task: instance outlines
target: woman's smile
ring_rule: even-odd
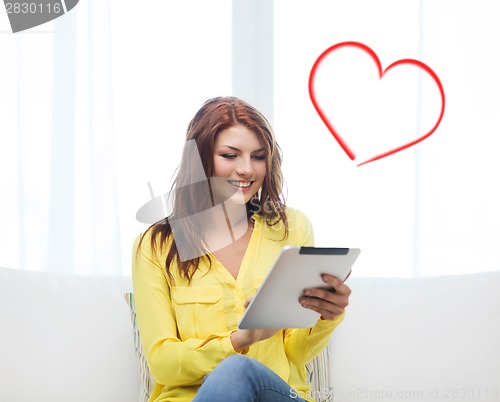
[[[243,181],[231,180],[227,180],[228,183],[234,187],[238,187],[237,188],[242,190],[243,191],[249,191],[254,181]]]

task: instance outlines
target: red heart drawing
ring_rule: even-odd
[[[311,70],[309,80],[309,92],[311,100],[318,114],[333,136],[352,161],[356,158],[354,151],[350,148],[330,121],[316,99],[314,84],[316,74],[322,62],[333,52],[341,48],[349,47],[358,49],[367,53],[375,63],[378,69],[380,79],[390,70],[396,66],[405,65],[413,65],[425,71],[433,80],[438,87],[441,99],[441,108],[439,116],[433,127],[428,131],[414,140],[370,158],[356,166],[360,166],[383,158],[403,150],[419,143],[433,134],[441,122],[444,113],[445,105],[445,99],[444,90],[440,80],[436,74],[429,66],[417,60],[411,59],[401,59],[391,64],[384,70],[382,70],[381,62],[374,51],[364,44],[357,42],[343,42],[332,46],[323,52],[316,60]]]

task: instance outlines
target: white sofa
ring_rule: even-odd
[[[362,401],[432,401],[491,402],[500,401],[500,271],[473,275],[420,279],[348,278],[353,292],[346,319],[335,332],[331,344],[332,386],[314,395],[320,399],[333,395],[335,402]],[[0,268],[0,402],[7,402],[138,402],[140,395],[139,365],[136,357],[129,310],[123,295],[131,289],[130,278],[49,274]]]

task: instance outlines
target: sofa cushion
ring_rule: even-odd
[[[351,278],[348,282],[353,291],[344,322],[335,332],[332,340],[333,390],[336,402],[373,400],[436,401],[446,400],[455,402],[486,401],[500,401],[500,271],[479,274],[419,279]]]
[[[136,363],[127,307],[123,302],[123,294],[131,289],[131,277],[111,276],[84,276],[55,274],[0,268],[0,376],[2,385],[0,389],[0,402],[23,402],[34,400],[41,402],[108,402],[112,401],[137,402],[139,393],[139,374]]]

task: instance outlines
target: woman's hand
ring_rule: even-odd
[[[269,338],[279,331],[279,329],[239,329],[231,334],[230,338],[234,349],[238,353],[249,347],[253,344],[259,341],[264,340]],[[250,303],[252,298],[245,300],[244,307],[246,308]]]
[[[304,289],[304,295],[298,299],[302,306],[317,312],[321,314],[321,318],[327,320],[333,320],[342,314],[349,303],[349,297],[351,293],[351,289],[340,280],[333,276],[325,274],[321,276],[323,280],[331,289],[319,288]]]
[[[267,339],[274,335],[280,329],[239,329],[232,333],[230,338],[232,344],[235,351],[239,353],[243,351],[255,343],[259,341]]]

